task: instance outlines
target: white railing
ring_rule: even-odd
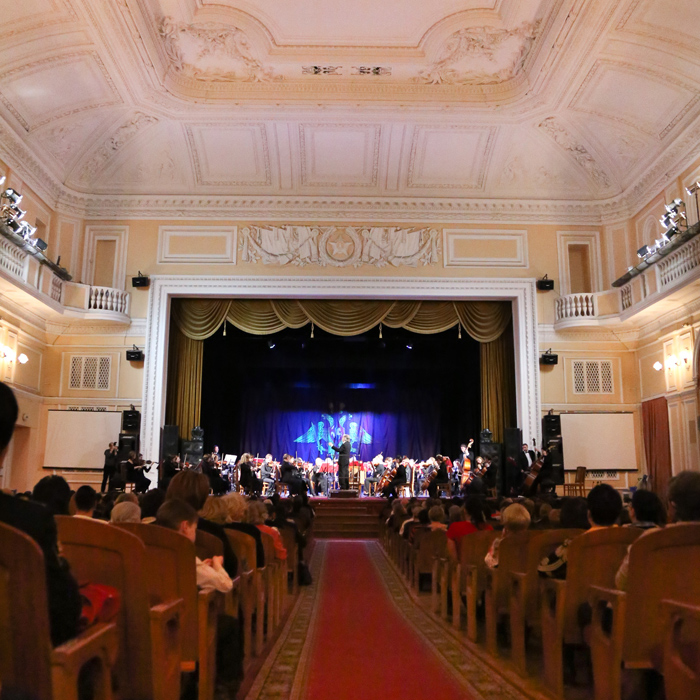
[[[557,298],[555,304],[555,321],[563,321],[573,319],[595,318],[597,315],[597,308],[594,293],[578,293],[564,296]]]
[[[90,286],[87,306],[88,310],[94,310],[111,311],[119,313],[126,314],[128,308],[129,294],[122,290],[106,287]]]
[[[623,311],[631,307],[633,303],[632,290],[631,284],[627,284],[620,289],[621,299],[621,306]]]
[[[63,281],[58,277],[54,274],[52,274],[50,285],[50,298],[62,304]]]
[[[26,273],[27,255],[18,247],[3,237],[0,237],[0,267],[19,279],[25,281]]]
[[[672,284],[696,268],[700,266],[700,236],[692,239],[658,263],[659,280],[661,289]]]

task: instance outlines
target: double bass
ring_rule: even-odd
[[[533,463],[530,469],[527,473],[523,482],[523,492],[529,492],[531,489],[538,475],[542,468],[544,460],[544,457],[541,457]]]
[[[469,457],[465,457],[463,461],[462,468],[462,475],[460,483],[460,488],[464,487],[468,483],[472,480],[468,478],[471,471],[471,461]],[[468,441],[467,450],[468,451],[464,454],[468,454],[470,449],[474,442],[473,438]]]

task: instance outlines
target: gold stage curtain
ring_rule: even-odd
[[[225,320],[245,332],[260,335],[276,333],[288,327],[299,328],[310,323],[334,335],[345,336],[357,335],[368,331],[381,323],[394,328],[401,327],[416,333],[429,334],[442,332],[460,324],[471,337],[482,343],[489,343],[500,337],[511,319],[511,306],[510,302],[470,301],[455,302],[441,301],[286,300],[175,299],[172,304],[173,319],[183,334],[192,339],[204,340],[218,330]]]
[[[182,333],[176,323],[171,324],[168,369],[168,389],[166,397],[166,425],[179,425],[179,433],[181,438],[189,440],[192,428],[199,425],[201,413],[201,387],[203,360],[203,340],[189,338]]]
[[[480,348],[481,421],[482,426],[492,431],[494,442],[503,442],[504,428],[517,426],[516,412],[514,347],[512,323],[509,323],[502,334],[496,340],[481,343]]]

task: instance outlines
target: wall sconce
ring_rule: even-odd
[[[26,364],[29,359],[27,355],[22,352],[18,357],[15,351],[8,346],[2,345],[0,343],[0,359],[3,359],[10,363],[17,361],[21,364]]]
[[[660,371],[663,369],[663,365],[660,361],[656,361],[653,365],[653,367],[656,371]]]
[[[680,351],[680,358],[683,362],[683,363],[687,365],[690,361],[691,359],[691,355],[690,350],[686,348]]]
[[[21,364],[25,364],[27,363],[29,359],[27,355],[23,353],[21,353],[17,358],[19,363]]]
[[[677,366],[678,366],[679,362],[678,359],[674,353],[666,358],[665,362],[667,370],[670,370]]]

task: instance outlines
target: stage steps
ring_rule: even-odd
[[[386,504],[385,500],[372,498],[354,499],[331,499],[320,498],[311,500],[316,514],[313,527],[314,538],[355,539],[368,539],[377,538],[379,534],[379,515]]]

